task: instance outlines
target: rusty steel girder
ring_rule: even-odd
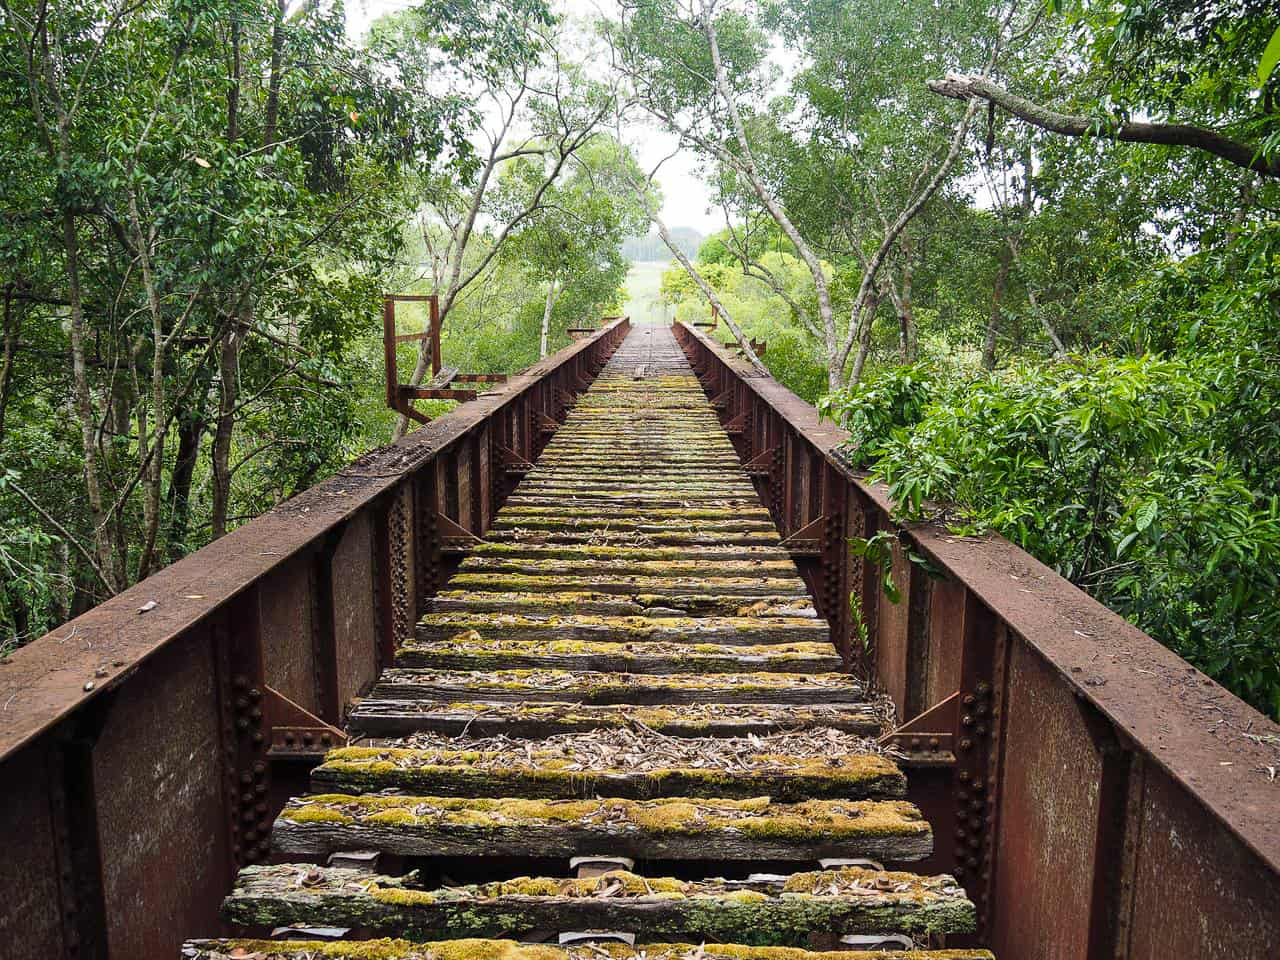
[[[886,490],[852,471],[837,452],[849,434],[692,325],[675,324],[676,335],[734,440],[740,457],[794,553],[836,643],[851,664],[892,697],[902,725],[887,740],[906,755],[912,796],[935,829],[935,855],[920,868],[953,871],[979,906],[981,943],[1005,958],[1270,958],[1280,953],[1280,784],[1273,782],[1280,728],[1164,647],[999,536],[961,539],[934,525],[897,526]],[[891,573],[903,597],[894,604],[882,593],[881,574],[850,553],[847,539],[896,530]],[[930,561],[927,567],[909,561],[907,548]]]
[[[514,484],[511,468],[534,460],[584,384],[590,383],[629,329],[621,318],[398,442],[371,452],[322,483],[26,646],[0,664],[0,880],[0,954],[6,958],[173,957],[191,930],[219,930],[218,905],[239,866],[266,858],[269,828],[284,798],[300,791],[317,754],[342,740],[343,715],[410,633],[426,599],[455,566],[458,541],[483,533]]]

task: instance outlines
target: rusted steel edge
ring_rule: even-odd
[[[1280,873],[1280,789],[1270,781],[1265,768],[1277,766],[1278,754],[1244,737],[1244,733],[1280,736],[1280,727],[1155,640],[1000,535],[959,539],[937,524],[913,524],[904,529],[908,537],[940,567],[964,585],[1057,670],[1076,695],[1095,705],[1134,746],[1167,772],[1273,870]],[[885,485],[872,483],[852,470],[835,451],[850,435],[835,424],[822,421],[814,408],[771,378],[765,378],[702,331],[677,323],[685,335],[697,339],[889,517],[893,508]]]
[[[333,476],[14,652],[0,668],[0,761],[9,756],[63,718],[119,685],[144,661],[285,562],[318,542],[329,531],[343,523],[554,371],[608,336],[627,319],[621,317],[589,338],[574,343],[508,379],[506,383],[409,434],[404,440],[370,451]],[[145,613],[138,612],[153,601],[157,604]],[[107,669],[106,677],[94,676],[99,669]]]

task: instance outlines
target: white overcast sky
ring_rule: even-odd
[[[669,227],[686,226],[693,227],[704,233],[710,233],[723,227],[723,218],[718,210],[708,210],[711,195],[696,171],[697,157],[690,151],[684,151],[665,162],[658,177],[664,196],[663,218]],[[642,165],[647,171],[675,149],[676,139],[664,131],[645,126],[626,132]],[[373,20],[387,13],[405,9],[413,5],[413,0],[346,0],[347,32],[353,36],[361,35]],[[558,0],[553,4],[557,10],[576,17],[590,17],[600,6],[594,0]]]

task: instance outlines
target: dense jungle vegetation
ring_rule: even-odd
[[[341,4],[314,0],[0,0],[0,164],[5,172],[0,217],[0,645],[22,643],[293,494],[406,428],[380,406],[380,295],[384,290],[439,294],[448,364],[479,372],[517,370],[568,341],[565,330],[621,308],[628,255],[674,257],[662,294],[682,319],[719,314],[725,339],[853,432],[849,457],[890,486],[904,516],[1002,532],[1262,709],[1280,717],[1280,220],[1280,15],[1264,0],[626,0],[604,5],[518,0],[392,2],[366,33],[349,32]],[[656,138],[696,158],[724,227],[692,253],[685,224],[664,222]],[[404,354],[402,377],[422,379],[429,358]]]

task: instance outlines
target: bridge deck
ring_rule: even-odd
[[[406,939],[377,945],[378,957],[558,959],[776,956],[768,948],[924,948],[914,956],[981,957],[983,950],[935,951],[944,935],[972,932],[975,908],[952,878],[886,871],[875,862],[818,865],[823,858],[908,862],[929,856],[930,826],[909,802],[902,770],[874,745],[884,712],[845,670],[806,588],[692,371],[668,330],[641,327],[628,336],[498,515],[485,540],[464,562],[349,721],[356,745],[332,751],[313,775],[315,794],[291,800],[273,826],[272,848],[291,862],[245,868],[223,911],[246,937],[285,927],[280,941],[191,940],[186,954],[197,957],[354,955],[355,945],[317,947],[316,934]],[[612,930],[628,942],[575,945],[566,933]],[[524,946],[505,938],[565,946]]]

